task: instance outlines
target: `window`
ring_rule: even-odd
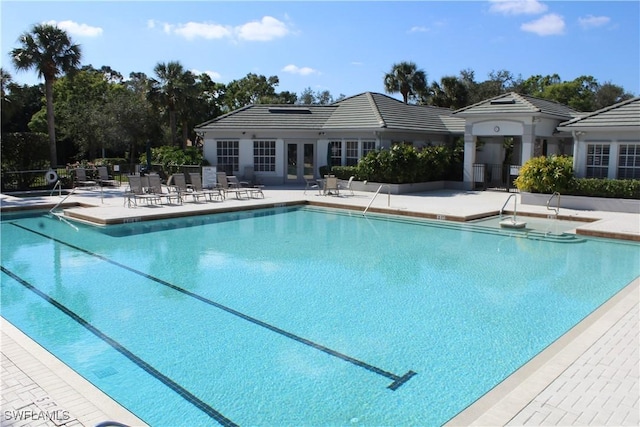
[[[331,166],[341,166],[342,164],[342,141],[331,141]]]
[[[346,141],[346,166],[353,166],[357,164],[358,160],[358,141]]]
[[[233,174],[239,170],[239,140],[217,140],[217,166],[219,171]]]
[[[589,144],[587,147],[587,172],[586,174],[587,178],[608,178],[608,170],[610,146],[603,144]]]
[[[619,146],[618,171],[618,179],[640,179],[640,144],[623,144]]]
[[[362,157],[364,157],[370,152],[375,151],[375,141],[363,141],[362,144]]]
[[[276,156],[276,142],[273,140],[253,140],[254,160],[254,170],[261,172],[275,172]]]

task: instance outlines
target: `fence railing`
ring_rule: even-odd
[[[516,187],[514,181],[520,173],[520,165],[486,164],[473,164],[473,171],[474,189],[480,189],[485,190],[488,188],[503,189],[508,191]]]

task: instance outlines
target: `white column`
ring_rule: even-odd
[[[619,145],[617,141],[610,141],[610,147],[608,169],[608,179],[617,179],[618,154],[619,150]]]
[[[523,129],[522,141],[521,156],[521,164],[523,164],[533,157],[534,152],[535,140],[535,125],[525,123]]]
[[[470,124],[465,125],[464,146],[463,180],[464,188],[468,190],[472,190],[474,186],[473,169],[473,164],[475,163],[476,155],[476,137],[472,133],[472,125]]]

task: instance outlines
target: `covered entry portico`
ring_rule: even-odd
[[[508,93],[453,112],[454,116],[465,118],[464,153],[464,173],[463,177],[465,189],[496,187],[510,189],[521,165],[531,158],[539,155],[572,154],[572,139],[570,134],[561,134],[556,129],[560,123],[578,116],[578,113],[566,106],[550,101],[513,93]]]

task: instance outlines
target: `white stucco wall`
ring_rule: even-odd
[[[586,131],[576,131],[574,134],[574,148],[573,152],[574,160],[574,173],[576,177],[586,177],[587,173],[587,146],[590,144],[600,144],[609,145],[610,150],[609,154],[608,173],[608,178],[613,179],[617,179],[619,156],[619,146],[625,144],[629,144],[640,145],[640,130],[636,131],[599,131],[590,130]]]

